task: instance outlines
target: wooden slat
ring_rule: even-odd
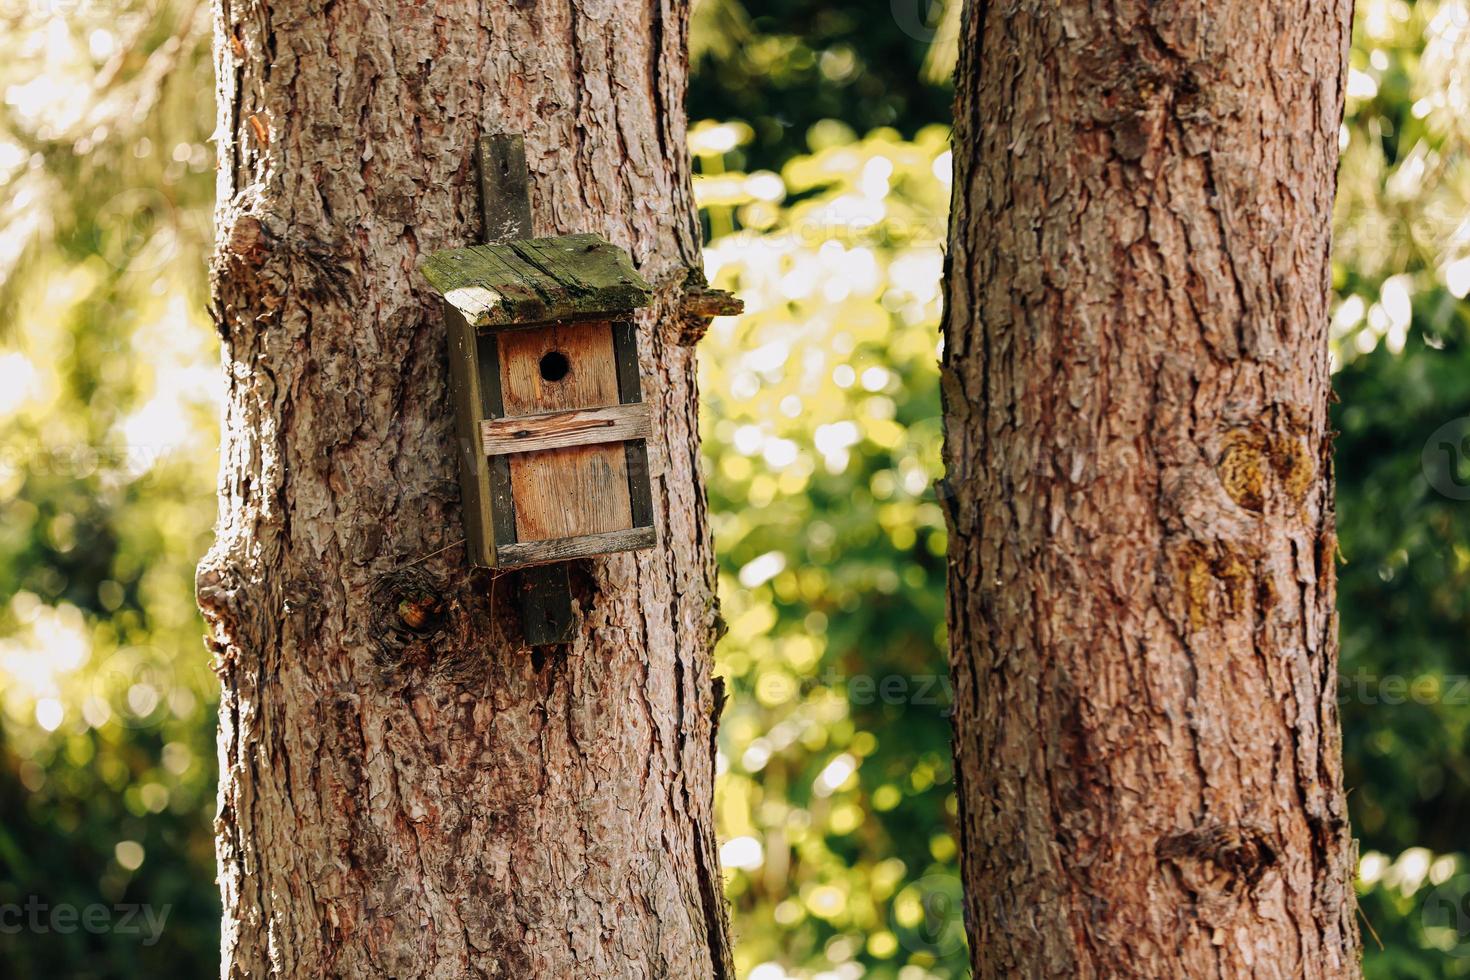
[[[573,446],[597,444],[647,438],[651,432],[651,412],[646,404],[634,404],[599,409],[575,410],[490,420],[481,423],[485,453],[491,456]]]
[[[656,532],[651,526],[600,534],[534,542],[524,542],[502,546],[496,550],[500,566],[510,566],[566,560],[647,548],[656,544]]]
[[[516,585],[521,613],[523,634],[530,645],[541,646],[568,643],[573,639],[575,623],[566,564],[532,566],[518,573]]]
[[[492,509],[491,460],[480,450],[479,425],[486,394],[482,387],[481,368],[476,332],[454,308],[446,307],[445,319],[449,342],[450,390],[456,418],[456,438],[459,461],[462,516],[466,539],[466,550],[472,565],[494,566],[496,543],[509,543],[503,536],[497,542],[496,521],[500,511]]]
[[[636,439],[624,443],[625,465],[628,476],[631,522],[633,527],[651,526],[653,522],[650,478],[647,451],[647,439]],[[612,323],[614,357],[617,365],[619,398],[625,404],[642,402],[636,325],[630,320],[619,320]]]
[[[528,238],[533,232],[530,208],[529,175],[525,155],[524,138],[519,135],[483,136],[477,143],[484,241],[499,242],[509,239]]]
[[[621,444],[570,447],[486,458],[508,460],[515,503],[516,541],[527,542],[602,533],[632,528],[625,452]]]
[[[512,479],[508,456],[487,457],[491,518],[495,545],[515,542],[517,538],[517,529],[512,491]]]
[[[647,454],[647,440],[631,440],[624,444],[625,464],[628,475],[630,499],[631,522],[634,527],[652,526],[653,522],[650,475]]]
[[[489,458],[487,475],[489,499],[490,527],[493,537],[493,546],[516,541],[514,513],[509,464],[504,458]],[[480,333],[477,337],[477,361],[481,398],[480,405],[482,418],[496,418],[505,415],[500,379],[499,342],[494,333]]]
[[[612,322],[612,329],[614,358],[617,366],[619,399],[624,404],[642,402],[639,358],[635,323],[625,320]]]
[[[500,374],[499,341],[494,333],[481,333],[476,336],[475,349],[476,364],[479,376],[480,408],[483,418],[497,418],[505,414]]]

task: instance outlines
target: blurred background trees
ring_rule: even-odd
[[[944,526],[932,488],[940,473],[936,346],[948,182],[946,44],[958,6],[912,0],[847,5],[700,0],[695,16],[690,119],[711,280],[745,298],[748,315],[715,323],[702,346],[705,448],[727,626],[718,658],[732,695],[720,729],[720,830],[742,977],[962,977],[943,626]],[[214,686],[192,600],[192,568],[209,541],[216,465],[217,347],[203,306],[213,187],[213,94],[205,7],[190,0],[0,0],[0,470],[0,903],[150,903],[173,908],[156,945],[130,934],[0,932],[0,973],[20,977],[133,977],[166,968],[193,977],[216,972],[218,902],[213,881]],[[1337,217],[1335,335],[1345,750],[1365,918],[1365,970],[1370,977],[1470,976],[1470,885],[1463,828],[1470,815],[1470,501],[1470,389],[1470,1],[1360,0],[1355,33]]]

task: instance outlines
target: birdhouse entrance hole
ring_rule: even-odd
[[[539,362],[539,371],[542,379],[549,382],[557,382],[563,380],[570,370],[570,364],[566,354],[560,351],[553,350],[543,355]]]

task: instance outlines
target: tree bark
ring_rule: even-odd
[[[952,224],[943,359],[950,524],[950,630],[967,922],[977,977],[1338,977],[1358,974],[1352,851],[1341,779],[1336,692],[1335,554],[1327,347],[1330,225],[1351,8],[1346,0],[1263,5],[1248,1],[1015,4],[967,0],[957,87]]]
[[[684,977],[733,975],[712,818],[714,570],[698,462],[693,348],[678,345],[683,283],[701,265],[685,140],[687,3],[675,0],[632,5],[593,0],[501,4],[216,0],[220,162],[213,295],[227,381],[217,543],[199,569],[199,593],[222,686],[218,855],[224,906],[222,974],[227,977]],[[443,325],[436,297],[415,269],[425,252],[481,241],[472,153],[481,131],[525,134],[537,234],[594,231],[629,249],[658,296],[640,322],[641,369],[656,425],[650,447],[659,548],[582,564],[572,579],[583,622],[573,644],[547,652],[524,647],[508,581],[465,566]]]

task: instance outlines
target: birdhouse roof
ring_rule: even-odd
[[[547,238],[516,240],[490,245],[478,245],[430,253],[421,267],[426,279],[475,327],[494,327],[580,318],[603,313],[629,311],[649,304],[652,287],[636,272],[627,253],[594,233]]]

